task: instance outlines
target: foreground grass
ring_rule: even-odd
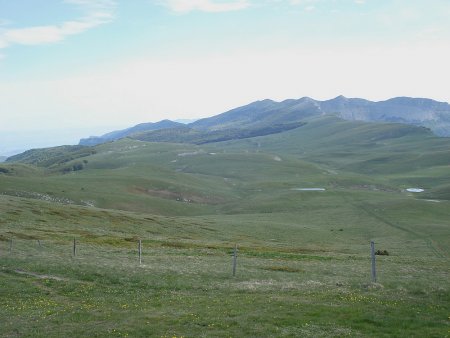
[[[368,260],[362,257],[334,258],[323,256],[299,256],[295,259],[283,258],[262,258],[243,254],[239,259],[239,268],[236,278],[231,277],[229,254],[217,250],[166,248],[148,252],[141,267],[126,251],[111,250],[108,254],[100,255],[92,249],[77,259],[49,257],[43,253],[25,257],[15,253],[1,259],[2,268],[0,274],[4,290],[9,290],[1,296],[2,334],[6,336],[157,336],[161,337],[240,336],[396,336],[439,337],[448,334],[448,289],[444,285],[446,277],[443,262],[398,259],[386,260],[381,263],[384,288],[368,285],[367,266]],[[395,272],[400,268],[402,273]]]
[[[444,337],[449,335],[450,299],[449,295],[448,228],[443,227],[449,214],[441,204],[415,204],[423,201],[393,201],[387,202],[372,200],[373,205],[349,203],[338,212],[328,206],[298,215],[286,214],[212,216],[175,218],[60,205],[33,200],[0,196],[0,282],[0,336],[55,337],[64,336],[106,336],[204,337],[281,336],[292,337],[369,336]],[[378,284],[370,284],[370,261],[368,255],[368,237],[391,252],[390,256],[378,256]],[[422,205],[429,205],[436,217],[426,225],[430,231],[426,237],[423,227],[424,221],[414,211]],[[231,254],[234,243],[239,243],[238,269],[235,278],[231,274],[232,261]],[[139,266],[137,255],[137,241],[143,239],[143,261]],[[72,255],[72,239],[77,238],[77,256]],[[401,205],[405,212],[396,212]]]

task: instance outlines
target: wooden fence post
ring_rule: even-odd
[[[235,244],[233,256],[233,268],[232,273],[233,271],[233,276],[237,275],[236,274],[237,258],[237,244]]]
[[[370,242],[371,246],[371,263],[372,281],[374,283],[376,283],[377,280],[376,275],[376,267],[375,250],[375,246],[374,241],[372,241]]]
[[[142,261],[142,243],[141,239],[139,239],[138,248],[139,261],[139,265],[141,265]]]
[[[74,237],[73,242],[73,257],[76,257],[77,250],[76,247],[76,240]]]

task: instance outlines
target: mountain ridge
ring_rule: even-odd
[[[257,101],[249,104],[212,117],[199,120],[189,125],[194,128],[205,129],[221,129],[229,127],[238,122],[242,128],[251,123],[282,123],[299,121],[313,116],[330,115],[335,115],[346,120],[373,122],[393,122],[423,126],[429,128],[438,136],[450,136],[450,104],[424,98],[397,97],[382,101],[371,101],[359,98],[347,98],[341,95],[332,99],[321,101],[306,97],[298,99],[290,99],[279,102],[268,100]]]
[[[153,123],[152,122],[146,123],[141,123],[134,126],[126,129],[113,131],[105,134],[101,136],[91,136],[80,140],[79,145],[91,146],[115,140],[126,137],[132,134],[144,131],[150,131],[164,129],[179,127],[183,126],[185,124],[165,119],[161,121]]]
[[[206,139],[211,140],[211,133],[220,133],[224,134],[229,130],[231,134],[236,135],[236,130],[264,130],[272,126],[291,125],[295,123],[304,123],[310,118],[328,115],[334,115],[348,121],[385,122],[401,123],[429,128],[437,136],[450,137],[450,105],[446,102],[442,102],[426,98],[396,97],[380,101],[372,101],[361,98],[348,98],[341,95],[331,99],[322,101],[307,97],[302,97],[298,99],[287,99],[279,102],[269,99],[259,100],[243,106],[238,107],[217,115],[197,120],[187,124],[166,120],[153,123],[142,123],[126,129],[115,131],[99,136],[93,136],[79,140],[79,145],[94,145],[127,137],[158,142],[158,135],[163,135],[163,141],[168,142],[172,140],[167,136],[171,134],[177,135],[172,141],[183,142],[185,138],[179,138],[180,132],[186,135],[189,134],[204,135]],[[244,135],[253,133],[246,132],[236,138],[245,138]],[[193,138],[188,137],[186,142]],[[202,143],[201,140],[195,143]]]

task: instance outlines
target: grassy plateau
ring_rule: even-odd
[[[449,337],[450,330],[450,140],[433,136],[424,129],[393,124],[355,123],[328,117],[309,121],[299,128],[271,135],[201,145],[148,142],[126,139],[91,147],[68,147],[34,151],[14,161],[0,164],[0,336],[7,337],[428,337]],[[390,255],[377,255],[377,283],[371,281],[370,241]],[[236,276],[232,275],[233,251],[238,246]],[[412,187],[425,189],[423,193],[407,192]],[[142,242],[141,264],[138,257],[138,240]]]

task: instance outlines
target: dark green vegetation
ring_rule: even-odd
[[[7,162],[19,162],[25,164],[29,164],[46,169],[51,171],[56,168],[63,171],[80,170],[85,166],[81,163],[87,163],[87,161],[82,158],[95,154],[96,150],[92,148],[81,146],[62,146],[58,147],[43,149],[33,149],[11,157],[7,159]],[[67,165],[68,161],[72,164]],[[74,160],[78,160],[75,163]],[[72,168],[68,170],[67,168]]]
[[[298,128],[270,135],[198,145],[147,142],[127,139],[91,147],[37,150],[0,166],[0,328],[0,336],[70,336],[243,337],[285,336],[292,337],[368,336],[445,337],[449,334],[450,176],[450,140],[436,137],[427,129],[412,126],[344,121],[334,117],[308,119]],[[379,285],[370,283],[369,240],[374,240],[377,248],[390,254],[377,256]],[[235,243],[239,244],[238,275],[233,279],[231,253]],[[144,255],[140,267],[137,258],[137,239],[143,239]],[[408,193],[405,188],[422,187],[425,193]],[[72,257],[72,238],[77,238],[77,257]],[[84,164],[80,170],[64,171],[80,162]],[[305,188],[321,188],[325,191],[299,190]]]
[[[168,120],[163,120],[156,123],[145,123],[139,124],[133,127],[122,130],[114,131],[98,137],[94,136],[80,140],[80,145],[93,146],[103,143],[120,139],[136,133],[147,131],[151,131],[163,129],[173,128],[177,128],[183,126],[183,124]]]
[[[241,129],[243,128],[231,128],[223,130],[202,130],[190,128],[185,126],[181,127],[148,132],[139,133],[131,135],[130,138],[143,141],[152,142],[166,142],[179,143],[202,144],[213,143],[231,140],[243,139],[280,133],[297,128],[305,124],[304,122],[295,122],[291,123],[277,124]]]

